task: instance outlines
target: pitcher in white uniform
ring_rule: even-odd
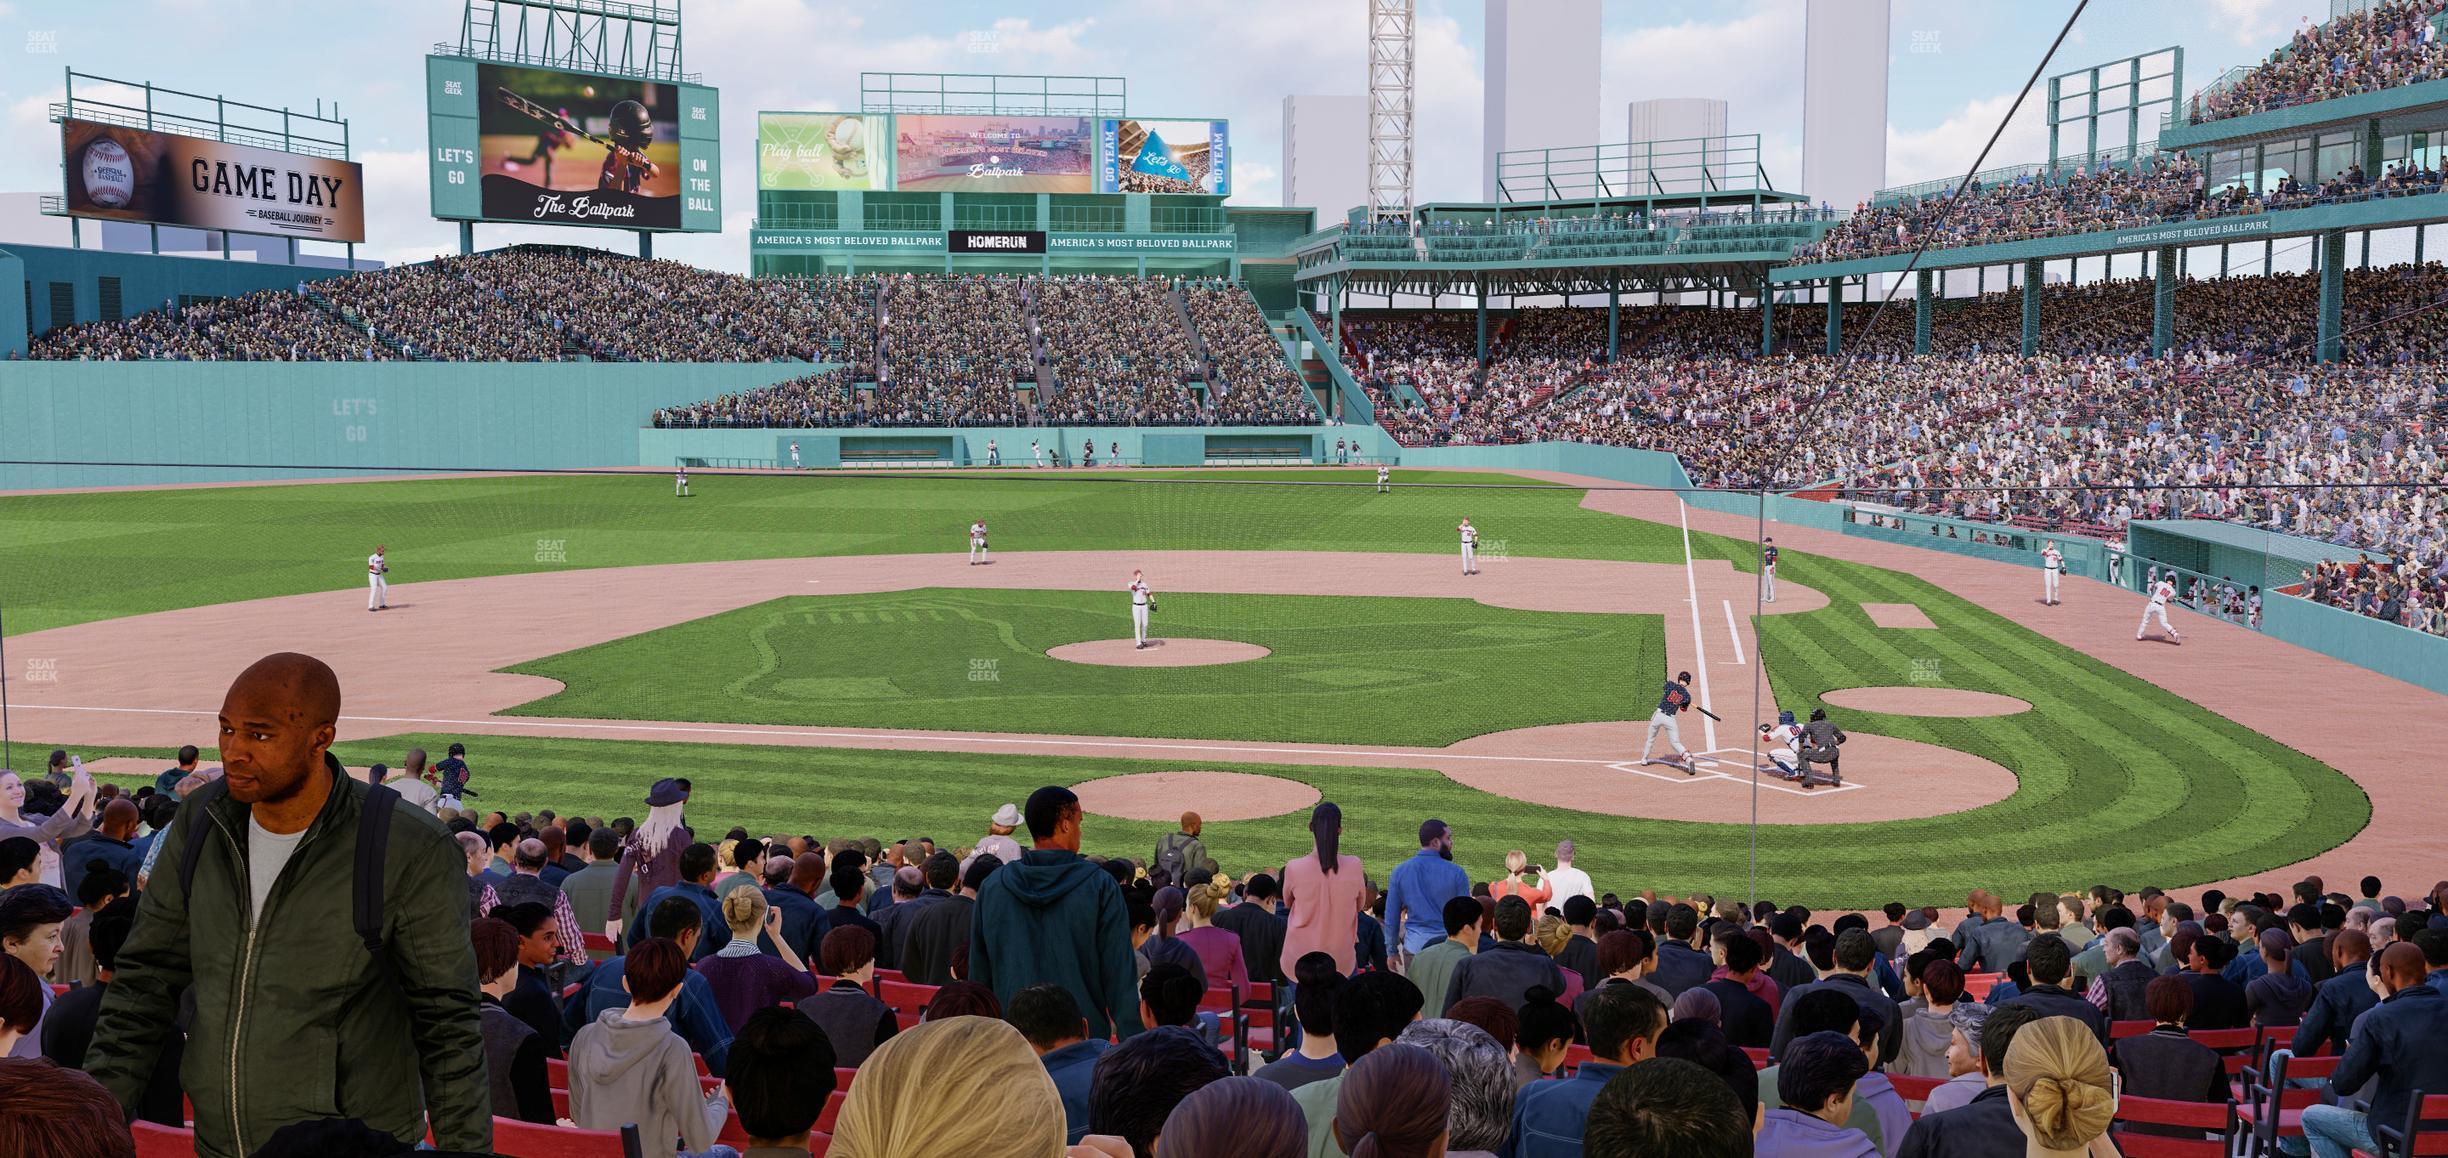
[[[2150,600],[2146,607],[2136,635],[2137,640],[2143,639],[2145,631],[2155,617],[2160,627],[2173,640],[2181,643],[2181,636],[2168,620],[2166,613],[2167,602],[2176,595],[2176,588],[2170,578],[2161,578],[2150,589]]]
[[[369,588],[369,611],[379,611],[387,608],[387,573],[386,546],[378,544],[376,552],[369,556],[367,561]]]
[[[1475,575],[1477,571],[1475,560],[1475,547],[1477,532],[1468,519],[1464,518],[1458,527],[1463,575]]]
[[[1153,605],[1152,593],[1141,572],[1135,569],[1128,589],[1131,597],[1131,610],[1135,639],[1135,649],[1145,649],[1148,645],[1148,632],[1149,612]]]
[[[970,565],[976,565],[986,560],[988,548],[986,524],[981,520],[973,523],[969,531],[969,542],[970,546],[969,561]]]
[[[2059,584],[2064,565],[2061,552],[2054,541],[2048,541],[2042,552],[2042,565],[2044,580],[2044,603],[2053,606],[2059,604]]]

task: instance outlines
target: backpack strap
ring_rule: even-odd
[[[186,832],[177,869],[182,898],[191,896],[193,878],[197,868],[199,856],[209,834],[201,831]],[[193,802],[190,806],[191,828],[200,829],[209,824],[205,810],[227,791],[223,779],[215,778],[200,788],[189,799]]]
[[[394,804],[400,799],[398,792],[384,784],[370,785],[363,800],[357,835],[351,905],[353,926],[368,951],[379,961],[384,960],[382,934],[384,911],[384,872]]]

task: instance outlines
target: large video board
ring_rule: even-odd
[[[891,186],[892,137],[890,114],[763,112],[757,118],[758,188],[768,190],[889,190]]]
[[[446,219],[610,227],[663,231],[720,231],[721,225],[719,106],[715,89],[438,56],[427,58],[433,215]]]
[[[67,211],[71,216],[164,224],[338,242],[365,241],[361,165],[351,162],[72,118],[61,121]]]
[[[765,112],[758,115],[758,189],[782,191],[830,190],[1092,194],[1137,193],[1226,197],[1232,193],[1229,125],[1227,121],[960,114],[808,112]]]
[[[1100,123],[1098,193],[1147,193],[1227,196],[1231,194],[1229,129],[1227,121],[1128,119],[1106,119]]]

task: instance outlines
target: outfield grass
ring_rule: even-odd
[[[567,690],[513,709],[527,715],[889,728],[1440,746],[1489,732],[1540,725],[1621,719],[1630,708],[1623,674],[1657,672],[1664,664],[1661,620],[1656,616],[1508,610],[1457,598],[1301,597],[1175,592],[1161,595],[1153,635],[1245,641],[1271,649],[1267,657],[1238,663],[1176,668],[1123,668],[1053,660],[1045,652],[1064,643],[1131,638],[1129,613],[1118,592],[932,588],[891,593],[783,598],[518,665],[508,670],[560,680]]]
[[[1462,516],[1481,527],[1483,553],[1677,563],[1684,557],[1676,529],[1581,509],[1582,491],[1502,475],[1398,470],[1393,493],[1374,494],[1372,473],[1354,469],[1275,472],[1054,472],[960,476],[694,475],[692,499],[676,499],[662,474],[549,475],[0,497],[0,611],[10,634],[148,612],[362,586],[364,556],[386,543],[395,583],[553,570],[737,559],[966,551],[967,525],[983,517],[999,550],[1184,549],[1452,552]],[[1752,568],[1754,551],[1730,541],[1694,537],[1696,552]]]
[[[1587,512],[1572,488],[1418,489],[1377,497],[1366,487],[1147,484],[1113,476],[976,481],[912,478],[700,477],[701,498],[670,499],[667,477],[599,475],[0,498],[0,594],[14,632],[165,608],[355,586],[358,560],[376,538],[389,542],[400,581],[547,569],[535,540],[563,539],[570,567],[796,555],[955,551],[971,517],[987,517],[1000,549],[1267,549],[1446,551],[1463,513],[1514,554],[1680,562],[1678,529]],[[2288,865],[2338,846],[2369,820],[2370,801],[2342,775],[2243,726],[1991,614],[1913,576],[1786,551],[1784,577],[1830,595],[1823,611],[1763,618],[1758,649],[1784,706],[1806,710],[1822,692],[1843,687],[1921,682],[2013,694],[2035,710],[2004,718],[1930,719],[1840,711],[1859,730],[1925,740],[1982,755],[2016,771],[2022,784],[2011,799],[1947,817],[1857,825],[1770,827],[1759,830],[1761,895],[1820,907],[1955,902],[1979,884],[2006,895],[2103,883],[2188,886]],[[690,774],[700,786],[698,813],[706,823],[819,834],[974,838],[977,820],[1040,784],[1181,766],[1178,762],[495,737],[470,737],[487,806],[636,815],[643,786],[657,775]],[[1611,889],[1746,894],[1750,832],[1743,826],[1641,821],[1524,804],[1409,769],[1253,768],[1318,784],[1346,810],[1348,843],[1382,874],[1422,817],[1437,815],[1457,825],[1461,860],[1481,879],[1492,877],[1506,848],[1542,850],[1570,836],[1583,846],[1583,864]],[[1369,620],[1361,605],[1395,600],[1293,600],[1267,629],[1297,637],[1346,619],[1376,624],[1323,670],[1413,670],[1400,682],[1317,693],[1262,731],[1301,726],[1302,711],[1333,718],[1314,727],[1480,728],[1438,716],[1497,711],[1433,674],[1462,618],[1434,618],[1443,600],[1421,603],[1421,619]],[[783,684],[850,663],[946,703],[970,656],[872,655],[873,648],[807,656],[806,623],[767,628],[770,671],[739,667],[675,684],[671,668],[651,668],[661,697],[680,687],[700,706],[738,693],[803,704],[859,704],[839,688]],[[1101,673],[1074,667],[1074,692],[1023,695],[1018,673],[1056,678],[1014,652],[1007,695],[1065,723],[1054,731],[1129,732],[1125,706],[1091,689]],[[1229,682],[1256,666],[1131,675],[1212,681],[1185,704],[1149,706],[1206,721],[1196,735],[1257,734],[1266,696],[1247,690],[1236,701]],[[1231,868],[1276,865],[1307,848],[1298,816],[1210,826],[1217,854]],[[1009,593],[1090,639],[1124,634],[1101,593]],[[1605,699],[1622,679],[1555,664],[1573,674],[1520,689],[1515,698]],[[1097,819],[1090,828],[1091,851],[1144,855],[1163,826]],[[391,762],[411,743],[439,751],[447,736],[357,738],[339,748],[350,763]],[[1869,625],[1861,601],[1918,603],[1940,629],[1892,632]],[[617,673],[588,674],[571,692],[633,710],[655,703]],[[1161,629],[1258,597],[1166,595]],[[1622,618],[1473,609],[1472,624]],[[1748,544],[1692,536],[1701,556],[1750,568]],[[697,643],[709,664],[740,655],[741,623]],[[1009,609],[981,592],[927,593]],[[1221,612],[1215,635],[1255,621]],[[539,663],[594,664],[583,651]]]

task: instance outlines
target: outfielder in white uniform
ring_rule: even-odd
[[[2054,541],[2047,541],[2042,552],[2042,565],[2044,581],[2044,604],[2053,606],[2059,604],[2059,585],[2064,566],[2061,552]]]
[[[1376,493],[1390,493],[1390,466],[1382,464],[1377,468],[1376,483]]]
[[[2140,640],[2155,617],[2161,629],[2173,640],[2181,643],[2181,636],[2167,619],[2166,610],[2168,600],[2176,595],[2176,586],[2167,579],[2161,579],[2150,590],[2150,598],[2137,629],[2136,639]]]
[[[1032,462],[1032,469],[1044,466],[1044,454],[1039,442],[1032,440],[1031,446]]]
[[[798,470],[801,466],[801,456],[799,443],[794,439],[789,445],[789,450],[792,467]]]
[[[688,478],[684,467],[677,467],[675,475],[675,497],[690,497]]]
[[[1000,452],[996,440],[990,439],[987,454],[987,466],[992,467],[1000,467]]]
[[[1477,532],[1466,517],[1459,525],[1461,560],[1464,575],[1475,575],[1477,571],[1475,560],[1475,547]]]
[[[969,564],[974,565],[988,561],[987,556],[988,551],[987,526],[980,520],[973,523],[969,531]]]
[[[386,546],[378,544],[377,550],[367,560],[369,588],[369,611],[379,611],[387,608],[387,573]]]
[[[1140,570],[1134,570],[1132,580],[1128,588],[1131,599],[1131,610],[1135,639],[1135,649],[1145,649],[1148,645],[1148,628],[1149,612],[1153,605],[1152,593]]]

